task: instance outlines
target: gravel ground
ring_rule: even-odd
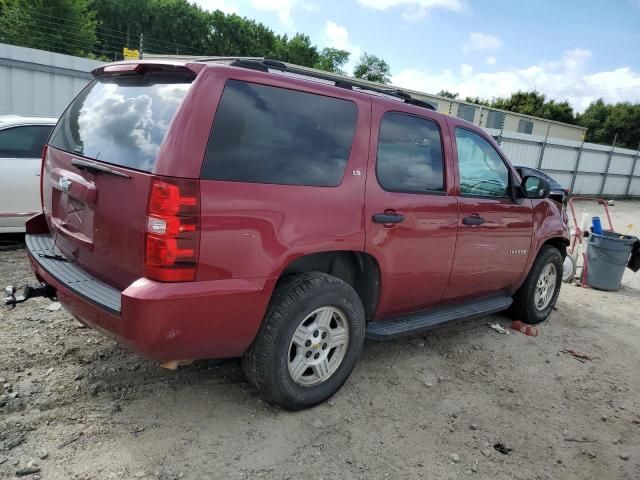
[[[347,478],[640,479],[640,275],[626,270],[623,289],[613,294],[564,284],[556,310],[534,338],[514,331],[503,336],[488,328],[486,322],[497,321],[508,327],[510,320],[498,315],[443,328],[423,337],[387,343],[367,342],[363,357],[349,381],[331,401],[305,412],[290,413],[267,405],[245,381],[238,361],[201,361],[175,372],[161,370],[157,364],[128,352],[96,332],[79,326],[64,310],[50,311],[48,300],[34,299],[14,310],[0,309],[0,478],[15,477],[55,479],[201,478],[332,479]],[[32,281],[24,250],[0,251],[0,284],[22,285]],[[619,202],[611,210],[618,231],[633,222],[640,234],[640,202]],[[569,348],[591,358],[575,359]]]

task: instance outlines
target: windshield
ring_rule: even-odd
[[[190,78],[171,76],[143,75],[127,77],[106,77],[95,80],[75,99],[62,116],[51,137],[49,144],[54,147],[71,153],[117,165],[144,171],[151,171],[155,163],[157,153],[174,115],[187,93],[192,81]]]

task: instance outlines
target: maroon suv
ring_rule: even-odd
[[[443,323],[507,310],[526,323],[546,320],[558,296],[568,235],[558,203],[548,200],[548,182],[536,176],[521,179],[489,135],[470,123],[435,112],[430,105],[397,90],[340,80],[268,60],[115,63],[93,71],[95,80],[80,93],[60,119],[43,153],[42,190],[43,213],[28,221],[26,240],[29,258],[41,286],[7,302],[16,303],[31,295],[56,296],[77,319],[146,356],[163,361],[241,356],[247,377],[269,401],[291,409],[305,408],[329,398],[346,381],[360,355],[365,338],[384,340],[420,333]]]

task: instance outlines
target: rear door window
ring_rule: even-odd
[[[33,125],[29,126],[18,126],[0,130],[0,158],[40,158],[42,154],[42,150],[47,138],[53,127],[48,125]]]
[[[381,186],[388,191],[412,193],[425,193],[431,191],[444,191],[444,166],[440,133],[439,128],[435,122],[407,114],[395,113],[387,113],[382,119],[379,136],[376,169],[378,180]]]
[[[61,150],[108,163],[143,171],[151,171],[155,163],[157,153],[175,113],[185,97],[193,80],[187,77],[150,75],[99,78],[92,83],[78,96],[64,113],[52,135],[49,144]]]
[[[287,89],[233,80],[229,80],[225,87],[211,132],[201,176],[203,179],[276,184],[319,186],[337,186],[342,180],[349,156],[356,126],[357,108],[354,102]]]

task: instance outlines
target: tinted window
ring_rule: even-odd
[[[336,186],[341,182],[346,166],[356,126],[357,110],[354,102],[274,87],[230,80],[226,86],[219,105],[210,137],[201,178],[232,181],[321,186]]]
[[[53,126],[20,126],[0,130],[0,157],[7,158],[41,158],[43,146]]]
[[[78,96],[64,113],[50,139],[50,145],[68,152],[122,166],[144,171],[151,171],[155,163],[157,153],[175,113],[188,91],[192,80],[181,77],[171,77],[152,75],[141,75],[116,78],[112,77],[97,79]]]
[[[455,132],[459,166],[461,194],[500,197],[508,196],[509,180],[509,171],[496,150],[481,136],[468,130],[457,128]]]
[[[496,111],[489,111],[487,117],[486,128],[501,129],[503,125],[504,117],[504,113]]]
[[[458,105],[457,117],[470,122],[473,123],[475,115],[476,107],[470,105],[462,104]]]
[[[533,122],[527,120],[521,119],[520,118],[518,125],[518,132],[520,133],[531,134],[533,129]]]
[[[383,118],[380,128],[377,157],[377,175],[380,185],[387,191],[409,192],[442,191],[444,187],[443,160],[439,128],[435,122],[405,114],[395,113],[388,113]]]

